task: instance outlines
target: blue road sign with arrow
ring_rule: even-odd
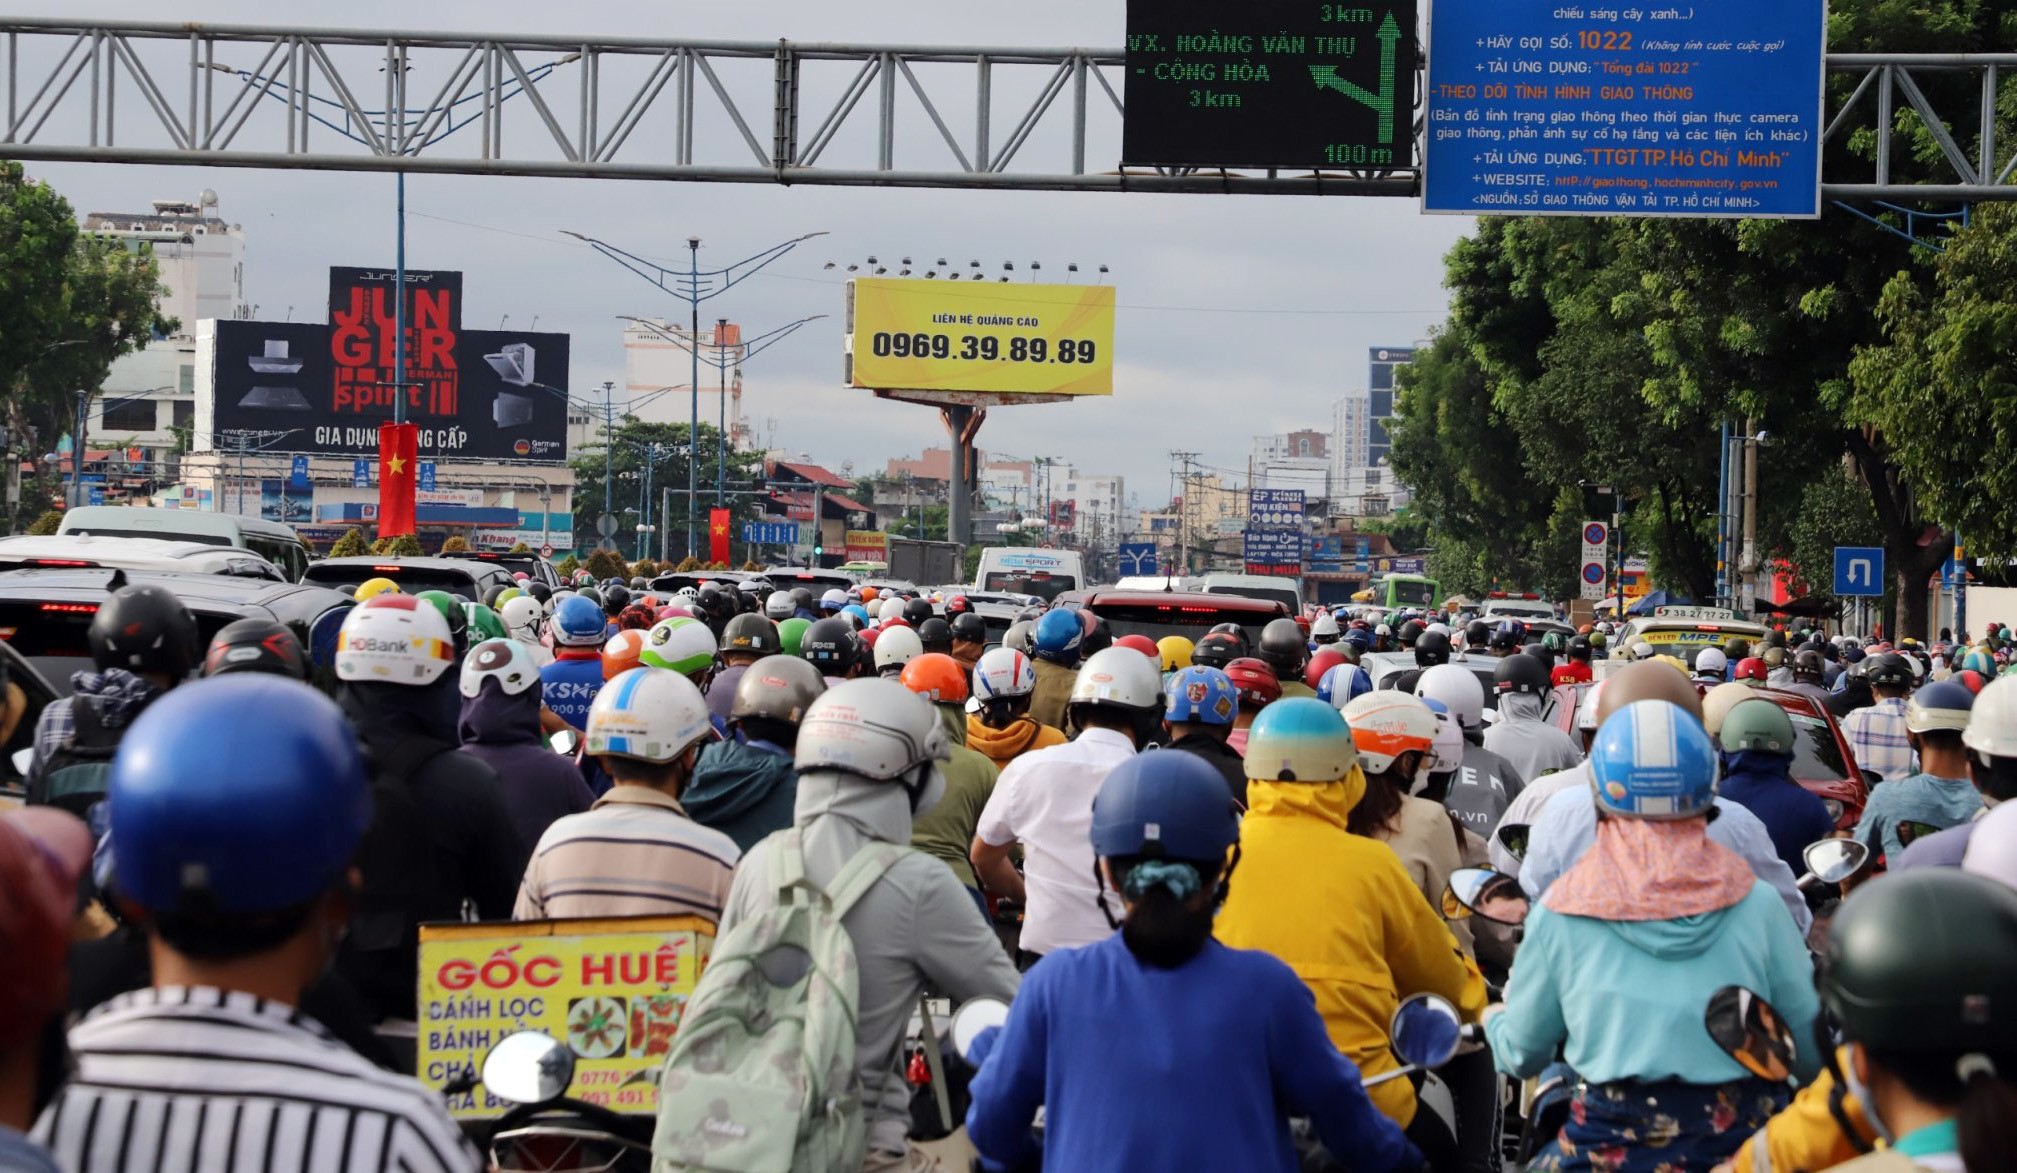
[[[1839,597],[1875,597],[1884,594],[1884,550],[1880,547],[1836,547],[1834,553],[1834,572],[1833,593]]]
[[[1159,572],[1156,545],[1152,542],[1122,543],[1119,547],[1118,559],[1121,572],[1129,576],[1141,576],[1154,575]]]

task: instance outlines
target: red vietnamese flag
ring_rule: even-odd
[[[378,531],[381,538],[415,533],[415,492],[417,480],[417,425],[410,423],[386,423],[380,425],[379,480],[380,493]]]
[[[730,510],[723,508],[710,509],[710,562],[726,564],[729,560],[730,548]]]

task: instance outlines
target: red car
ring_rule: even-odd
[[[1805,788],[1823,799],[1839,830],[1851,831],[1859,821],[1867,799],[1869,785],[1855,765],[1852,750],[1831,713],[1814,698],[1804,694],[1759,687],[1759,698],[1772,700],[1788,713],[1796,733],[1796,752],[1791,774]],[[1581,743],[1575,717],[1583,696],[1592,684],[1559,686],[1551,691],[1545,717]]]

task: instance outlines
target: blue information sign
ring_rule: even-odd
[[[309,458],[305,455],[296,455],[292,461],[290,476],[292,487],[299,489],[309,487]]]
[[[1424,210],[1432,213],[1799,217],[1819,216],[1825,11],[1823,0],[1623,6],[1470,0],[1437,0],[1432,6],[1426,101]]]
[[[1250,494],[1250,511],[1251,527],[1259,529],[1276,528],[1299,529],[1304,519],[1304,494],[1303,490],[1253,489]]]
[[[370,484],[371,469],[369,460],[360,458],[353,461],[353,487],[358,488],[367,488]]]
[[[1158,573],[1157,547],[1153,542],[1121,543],[1118,553],[1119,570],[1123,575],[1136,576],[1154,575]]]
[[[1880,547],[1837,547],[1834,551],[1834,573],[1833,592],[1837,597],[1880,596],[1884,593],[1884,550]]]
[[[793,522],[745,522],[742,527],[742,539],[746,544],[787,546],[796,544],[798,540],[798,524]]]
[[[432,462],[420,462],[418,468],[418,489],[421,491],[434,492],[436,487],[436,465]]]
[[[1247,529],[1243,535],[1243,555],[1247,573],[1257,575],[1299,576],[1302,572],[1305,536],[1294,530],[1275,530]]]

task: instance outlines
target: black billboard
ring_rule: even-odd
[[[394,403],[390,274],[374,270],[334,269],[328,325],[217,320],[208,381],[198,389],[198,426],[214,450],[232,451],[244,436],[259,450],[377,458],[379,425],[392,419]],[[409,420],[418,426],[419,453],[431,460],[566,460],[566,401],[570,352],[567,334],[460,329],[461,274],[411,274],[406,382]]]

